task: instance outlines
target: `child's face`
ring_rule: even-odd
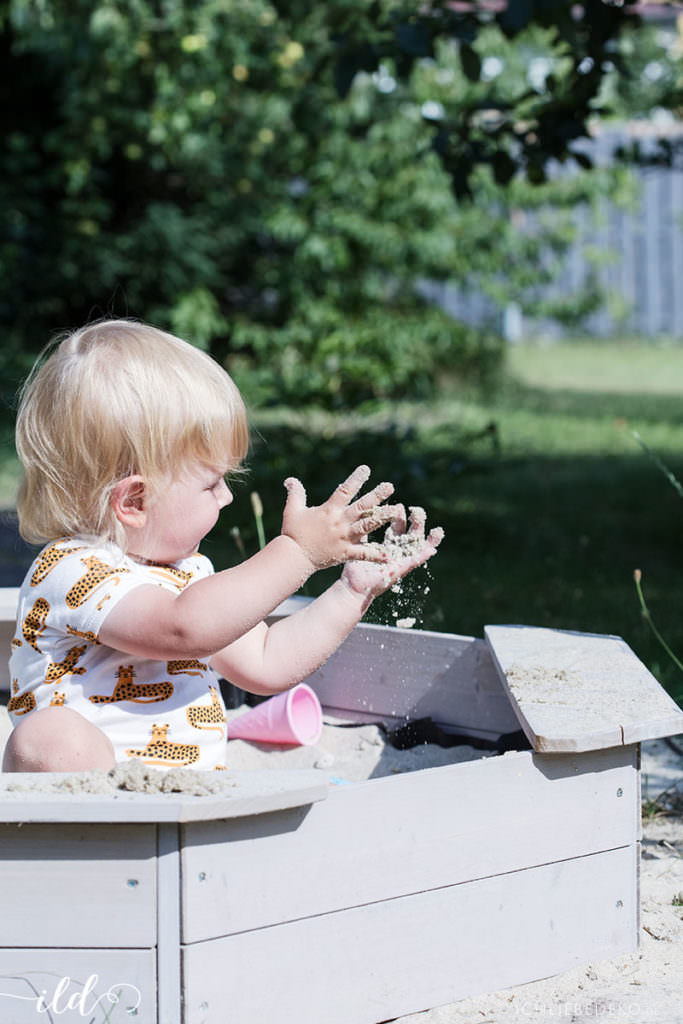
[[[130,553],[156,562],[171,563],[194,554],[199,544],[216,523],[221,509],[231,503],[233,497],[220,471],[202,465],[185,471],[182,476],[165,487],[146,509],[146,524]]]

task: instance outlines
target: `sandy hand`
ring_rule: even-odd
[[[323,505],[308,507],[304,486],[297,478],[289,478],[284,482],[288,493],[283,515],[282,534],[296,541],[317,569],[341,563],[351,559],[370,562],[386,562],[388,554],[383,545],[366,542],[367,535],[382,525],[392,522],[399,530],[405,522],[405,511],[402,505],[386,505],[382,504],[394,491],[393,485],[383,481],[366,494],[354,501],[355,496],[371,475],[368,466],[359,466],[332,494]]]
[[[383,593],[404,576],[433,556],[444,535],[444,531],[439,527],[434,528],[425,536],[426,513],[421,507],[411,507],[408,529],[396,522],[387,529],[382,547],[386,553],[386,558],[381,565],[352,560],[347,562],[342,573],[342,579],[350,589],[371,598]]]

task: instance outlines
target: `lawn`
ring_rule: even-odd
[[[633,430],[683,480],[683,347],[578,343],[510,349],[505,384],[490,398],[452,391],[427,404],[396,404],[348,415],[273,410],[253,412],[254,440],[248,476],[235,484],[236,500],[203,547],[220,569],[241,558],[232,530],[236,524],[247,553],[256,550],[258,540],[248,492],[258,490],[263,502],[266,535],[271,538],[279,529],[286,475],[298,475],[306,482],[311,502],[320,502],[352,467],[364,461],[373,467],[373,480],[391,479],[404,503],[425,505],[431,523],[443,525],[447,537],[431,566],[410,576],[403,595],[387,595],[376,602],[368,618],[389,623],[396,617],[416,616],[421,627],[480,636],[486,623],[519,623],[622,635],[676,698],[683,704],[683,675],[662,650],[641,614],[633,579],[634,568],[642,569],[644,592],[654,620],[675,651],[683,655],[683,559],[678,542],[683,516],[683,500],[633,436]],[[5,505],[10,504],[17,470],[8,453],[0,472]],[[314,595],[333,578],[337,570],[317,575],[306,590]]]
[[[404,503],[425,505],[431,522],[445,527],[447,539],[429,569],[416,572],[400,598],[390,594],[376,602],[368,617],[390,623],[395,616],[417,615],[421,627],[480,636],[486,623],[520,623],[622,635],[683,704],[683,676],[662,650],[640,613],[632,571],[642,569],[644,592],[655,622],[676,651],[683,653],[683,560],[678,543],[683,516],[683,500],[633,437],[633,430],[683,479],[683,348],[575,343],[541,347],[522,346],[510,349],[506,383],[493,398],[448,394],[429,404],[397,404],[362,414],[339,416],[276,410],[254,415],[255,438],[249,479],[237,485],[237,500],[208,544],[216,563],[228,564],[240,557],[229,529],[237,523],[248,551],[258,544],[247,493],[255,488],[264,502],[266,535],[278,531],[283,498],[282,479],[291,472],[305,480],[313,503],[322,500],[345,473],[360,461],[372,465],[374,480],[391,479]],[[317,593],[334,574],[328,572],[309,582],[309,593]]]

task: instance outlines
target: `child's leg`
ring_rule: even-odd
[[[110,740],[101,730],[77,712],[65,707],[48,707],[31,712],[16,725],[9,737],[3,760],[2,770],[6,772],[64,772],[97,769],[109,770],[115,766],[114,750]]]

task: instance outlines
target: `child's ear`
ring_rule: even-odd
[[[141,476],[134,475],[125,478],[117,483],[112,491],[111,500],[112,508],[117,519],[123,526],[138,527],[144,526],[146,521],[145,500],[145,482]]]

